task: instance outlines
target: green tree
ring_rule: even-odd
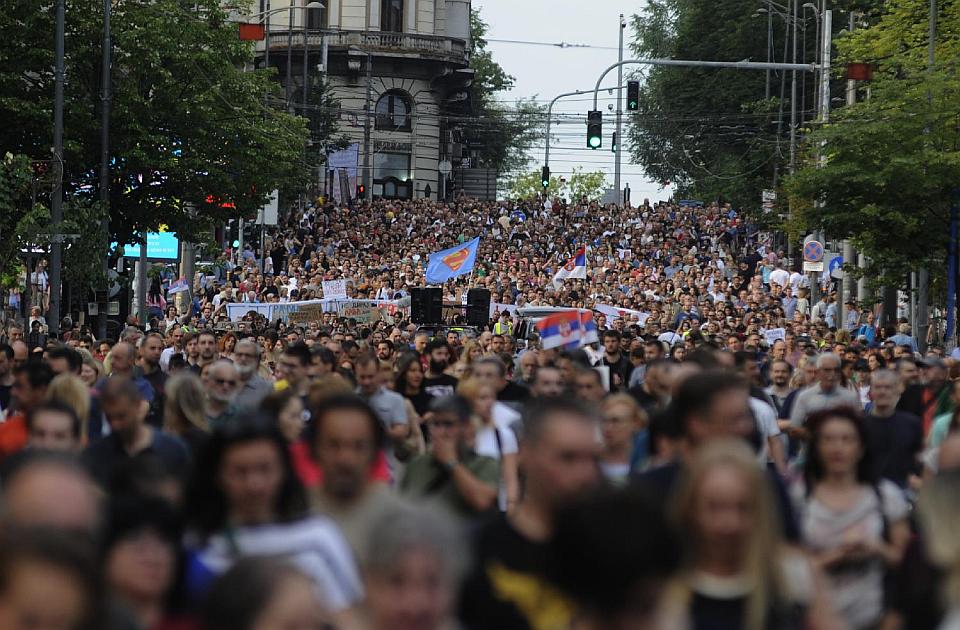
[[[478,10],[471,10],[471,57],[470,66],[474,71],[474,78],[470,90],[472,109],[472,119],[464,123],[468,144],[480,147],[480,159],[482,166],[497,169],[502,175],[526,168],[529,161],[528,151],[542,138],[546,109],[533,99],[517,99],[512,105],[497,100],[497,96],[513,88],[516,78],[506,73],[487,48],[486,34],[489,27],[482,19]]]
[[[537,171],[528,171],[520,173],[512,177],[507,180],[507,187],[509,198],[520,200],[533,198],[544,192],[541,178],[541,174],[538,169]],[[561,188],[561,183],[559,177],[551,174],[546,194],[552,198],[560,194]]]
[[[606,177],[602,171],[585,171],[580,167],[574,167],[569,179],[565,182],[555,175],[551,175],[549,186],[546,190],[546,194],[551,197],[569,195],[571,199],[579,200],[585,198],[590,201],[600,200],[606,187]],[[510,197],[514,199],[527,199],[535,197],[544,192],[540,170],[522,172],[508,180],[508,188]]]
[[[239,41],[236,27],[218,0],[158,0],[150,3],[115,3],[112,24],[114,37],[111,127],[110,231],[112,239],[129,243],[137,232],[154,231],[164,224],[187,240],[230,218],[254,213],[274,189],[301,187],[308,171],[304,150],[308,134],[306,120],[283,112],[278,87],[266,71],[245,72],[253,59],[252,43]],[[0,131],[0,145],[33,157],[48,156],[52,129],[54,0],[12,0],[0,16],[0,25],[9,36],[0,56],[0,110],[7,123]],[[99,196],[101,12],[84,0],[67,0],[65,146],[63,169],[66,220],[86,220]]]
[[[682,67],[647,66],[634,74],[642,80],[638,112],[629,116],[630,124],[626,139],[633,158],[654,180],[675,182],[681,194],[705,198],[722,197],[749,209],[759,205],[759,191],[770,186],[776,166],[782,169],[790,150],[786,141],[789,123],[777,126],[780,111],[788,122],[789,102],[780,100],[781,74],[771,73],[771,99],[765,99],[765,72]],[[734,0],[719,3],[706,0],[649,0],[641,13],[631,19],[634,39],[631,45],[636,57],[715,60],[767,60],[767,20],[752,18],[760,4],[755,0]],[[783,61],[784,21],[774,18],[776,60]],[[813,54],[812,36],[808,38],[808,56]]]
[[[349,144],[349,138],[339,131],[338,113],[340,109],[339,101],[334,94],[329,83],[319,76],[313,74],[308,78],[309,84],[306,108],[304,114],[307,120],[309,132],[309,146],[307,152],[309,164],[315,167],[326,160],[330,153],[346,148]]]
[[[26,156],[7,153],[0,162],[0,270],[6,270],[17,258],[19,251],[18,229],[24,218],[30,213],[32,190],[35,184],[36,176],[30,161]]]
[[[865,273],[877,282],[898,287],[907,271],[927,265],[934,280],[944,277],[950,209],[960,177],[960,135],[956,106],[960,99],[960,77],[956,75],[955,61],[960,55],[960,7],[950,1],[940,14],[935,58],[943,60],[932,72],[927,69],[927,37],[928,3],[924,0],[890,0],[876,23],[838,40],[839,67],[848,62],[873,63],[877,68],[869,85],[869,98],[833,113],[830,124],[813,131],[806,146],[804,166],[786,183],[795,212],[807,227],[822,227],[833,237],[848,237],[872,261]],[[826,161],[819,163],[818,154],[822,149]]]
[[[571,199],[577,200],[586,198],[589,201],[599,201],[602,197],[607,184],[605,174],[601,171],[593,171],[589,172],[585,171],[580,167],[574,167],[567,184],[570,192]]]

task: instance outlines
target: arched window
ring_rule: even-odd
[[[375,126],[377,130],[396,131],[411,131],[412,100],[406,92],[392,90],[382,95],[375,105]]]

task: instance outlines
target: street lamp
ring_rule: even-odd
[[[293,4],[294,0],[290,0],[290,4],[285,8],[288,9],[287,58],[286,77],[285,94],[289,111],[292,113],[292,100],[291,96],[292,80],[292,51],[293,11]],[[317,1],[314,1],[307,4],[302,8],[306,9],[323,8],[323,4]],[[306,38],[303,43],[306,45]],[[306,30],[304,25],[304,35]]]
[[[305,14],[303,25],[303,75],[302,98],[302,104],[303,108],[302,115],[306,115],[306,111],[308,92],[308,70],[309,60],[307,19]],[[324,4],[320,2],[314,1],[305,5],[303,9],[322,9],[326,8]]]
[[[287,6],[270,9],[268,0],[267,6],[268,8],[264,11],[248,15],[247,18],[258,19],[268,18],[273,15],[284,11],[288,11],[289,18],[288,39],[287,64],[287,73],[285,90],[285,94],[288,104],[290,99],[292,48],[293,8],[293,0]],[[264,52],[264,67],[269,69],[270,37],[270,20],[266,19],[266,28]],[[321,9],[326,7],[323,3],[316,1],[311,1],[302,8],[307,9]]]
[[[803,5],[804,15],[806,15],[806,10],[810,9],[814,12],[815,20],[815,49],[814,60],[817,60],[821,48],[820,37],[820,27],[821,13],[819,8],[813,2],[808,2]],[[820,95],[820,80],[821,72],[819,69],[814,75],[814,80],[815,94]],[[815,101],[819,107],[819,99],[815,99]],[[806,104],[804,101],[804,109]]]

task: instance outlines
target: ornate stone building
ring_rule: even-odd
[[[308,86],[314,85],[317,72],[326,74],[339,106],[338,116],[340,131],[359,145],[358,182],[368,183],[376,197],[401,198],[437,197],[445,190],[449,192],[449,180],[442,172],[460,165],[456,121],[469,111],[467,91],[473,72],[468,68],[470,0],[322,0],[323,8],[305,8],[309,0],[261,0],[252,8],[268,16],[269,64],[277,68],[294,112],[303,100],[304,77],[309,73]],[[266,45],[260,41],[258,63],[263,64]]]

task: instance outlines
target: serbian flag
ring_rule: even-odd
[[[442,284],[452,278],[469,273],[473,270],[475,264],[479,242],[479,236],[469,242],[444,250],[430,254],[428,260],[426,275],[426,283],[431,284]]]
[[[575,348],[579,346],[582,335],[582,328],[579,313],[574,310],[552,314],[540,320],[536,325],[540,335],[543,349],[558,347],[570,347]]]
[[[181,277],[180,279],[170,284],[168,290],[168,294],[171,295],[182,292],[189,291],[189,284],[185,278]]]
[[[569,278],[580,279],[586,279],[586,254],[585,247],[581,247],[572,258],[567,261],[557,272],[554,277],[552,283],[555,289],[559,288],[565,279]]]
[[[600,340],[592,312],[588,311],[584,311],[580,313],[580,323],[582,334],[580,345],[585,346],[594,343],[598,343]]]

